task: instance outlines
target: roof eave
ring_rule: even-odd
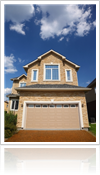
[[[44,90],[51,91],[89,91],[92,89],[90,88],[15,88],[15,90],[20,91],[46,91]]]

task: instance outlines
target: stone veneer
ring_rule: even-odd
[[[38,60],[36,63],[34,63],[28,67],[27,74],[27,85],[38,84],[36,83],[41,84],[65,84],[78,85],[77,76],[77,72],[74,66],[65,61],[64,60],[64,64],[63,62],[61,58],[62,57],[58,57],[60,56],[54,54],[54,53],[50,54],[49,54],[42,58],[39,64]],[[43,81],[44,77],[44,64],[47,63],[52,63],[50,62],[60,64],[60,81]],[[73,82],[66,82],[65,71],[65,69],[70,69],[72,70],[72,74]],[[32,73],[32,69],[38,69],[38,82],[31,82]]]
[[[26,79],[28,79],[24,76],[22,77],[18,80],[14,80],[13,82],[12,91],[13,94],[17,94],[17,91],[14,89],[17,87],[19,87],[19,83],[21,82],[25,82],[26,84]]]
[[[58,92],[54,91],[56,92],[20,92],[19,103],[18,116],[17,127],[21,127],[22,125],[22,119],[23,113],[24,101],[51,101],[51,99],[54,99],[54,101],[81,101],[81,104],[85,105],[84,106],[83,108],[82,106],[82,111],[83,121],[84,127],[88,127],[89,126],[88,119],[87,108],[86,104],[85,93],[83,92]],[[21,104],[23,104],[23,107],[21,107]]]

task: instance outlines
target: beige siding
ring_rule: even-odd
[[[62,59],[60,59],[62,58],[54,54],[48,54],[48,55],[41,59],[40,63],[38,62],[34,63],[31,65],[29,67],[27,71],[27,85],[36,84],[65,84],[78,85],[77,77],[77,73],[75,67],[72,65],[66,62],[63,63]],[[50,62],[60,64],[60,81],[43,81],[44,77],[44,64],[47,63],[52,63]],[[65,71],[65,69],[70,69],[72,70],[72,74],[73,82],[66,82]],[[38,82],[31,82],[32,73],[32,69],[38,69]]]
[[[26,77],[23,76],[23,77],[18,80],[14,80],[13,82],[12,91],[13,94],[17,94],[17,91],[14,89],[17,87],[19,87],[19,83],[22,82],[26,82]]]
[[[51,101],[51,99],[54,99],[54,101],[81,101],[81,102],[84,106],[82,107],[82,111],[83,121],[84,127],[88,127],[89,126],[88,119],[87,108],[86,104],[85,93],[83,92],[21,92],[20,97],[19,104],[18,117],[18,121],[17,126],[20,127],[22,126],[22,121],[23,111],[23,107],[21,107],[21,105],[22,103],[24,107],[24,101]]]

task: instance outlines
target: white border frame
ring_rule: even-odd
[[[25,110],[28,103],[31,104],[35,103],[33,104],[37,105],[35,104],[49,104],[53,105],[58,104],[63,104],[61,105],[66,104],[68,103],[69,105],[69,103],[72,104],[78,104],[79,106],[79,113],[80,125],[80,129],[84,128],[83,121],[82,110],[81,105],[81,101],[52,101],[54,102],[50,101],[24,101],[23,113],[22,118],[22,126],[21,126],[24,130],[25,118]],[[35,128],[34,130],[36,130]]]
[[[66,82],[73,82],[72,71],[72,69],[65,69],[65,72]],[[70,70],[71,80],[67,80],[67,76],[66,71],[67,71]]]
[[[96,86],[97,84],[96,91],[97,89],[96,98],[97,103],[96,108],[96,113],[99,114],[99,73],[100,69],[99,68],[99,2],[97,1],[48,1],[48,4],[92,4],[96,5],[96,77],[97,81]],[[1,47],[1,58],[5,57],[4,56],[4,5],[7,4],[30,4],[33,2],[29,1],[2,1],[1,4],[1,16],[2,14],[1,23],[1,34],[2,32],[1,39],[2,44]],[[96,133],[96,142],[71,142],[73,143],[67,142],[67,144],[83,144],[85,147],[85,144],[90,144],[92,146],[91,144],[95,144],[95,145],[99,144],[99,132],[100,134],[99,125],[99,117],[97,118]],[[1,59],[1,83],[2,81],[1,90],[1,98],[3,102],[4,100],[4,59]],[[18,144],[22,144],[23,143],[16,142],[8,143],[10,142],[5,143],[4,140],[4,117],[1,117],[1,144],[17,144],[17,148],[18,146]],[[39,144],[40,147],[42,146],[40,144],[51,144],[50,147],[56,147],[60,145],[58,144],[62,144],[62,147],[66,147],[66,143],[62,142],[57,142],[59,143],[54,142],[52,143],[48,142],[48,143],[46,142],[42,143],[44,142],[38,143],[40,142],[36,142],[35,144]],[[1,103],[1,116],[4,115],[4,105],[5,104]],[[46,1],[34,1],[34,4],[46,4]],[[28,142],[23,142],[24,145],[27,144],[27,143]],[[28,143],[29,144],[34,144],[30,142],[29,142]],[[53,145],[56,144],[58,145]],[[44,146],[47,147],[46,145]],[[99,162],[98,160],[97,162]]]
[[[12,99],[10,105],[10,111],[14,111],[18,111],[18,109],[16,110],[16,109],[11,109],[12,105],[12,101],[19,101],[19,99]],[[18,104],[18,108],[19,108],[19,102]],[[14,103],[14,108],[15,108],[15,104]]]
[[[51,81],[55,82],[53,81],[57,82],[55,81],[61,81],[60,74],[60,63],[55,63],[51,62],[49,63],[44,63],[44,72],[43,81],[48,81],[53,82]],[[45,66],[47,65],[58,65],[59,76],[59,80],[53,80],[49,79],[51,80],[46,80],[45,77]]]
[[[31,82],[38,82],[38,69],[32,69],[31,76]],[[36,80],[33,80],[33,71],[34,71],[37,70],[37,73]]]

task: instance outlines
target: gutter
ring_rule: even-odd
[[[15,90],[20,91],[89,91],[92,89],[90,88],[15,88]]]

